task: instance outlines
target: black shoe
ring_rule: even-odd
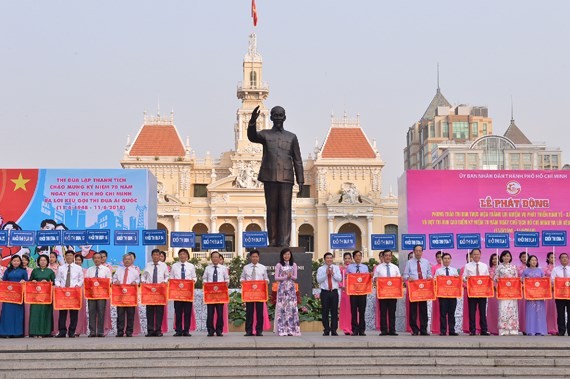
[[[162,337],[163,335],[163,333],[161,332],[156,332],[155,335],[157,337]]]
[[[116,337],[123,337],[123,334],[122,333],[118,333],[117,335],[116,333]]]
[[[66,334],[64,333],[59,333],[54,337],[57,338],[65,338],[66,336]]]
[[[351,336],[359,336],[359,333],[352,333]]]
[[[263,333],[261,331],[259,334],[258,332],[255,336],[259,337],[263,337]]]
[[[93,333],[92,333],[87,336],[90,338],[97,337],[97,335]]]
[[[216,333],[216,336],[221,337],[224,335],[220,332],[221,333]]]
[[[446,336],[446,333],[441,333],[438,335],[442,336]]]
[[[152,332],[150,332],[146,334],[145,337],[153,337],[156,335]]]
[[[359,335],[362,336],[366,336],[366,333],[364,332],[360,332]]]
[[[334,331],[330,333],[332,334],[330,335],[334,336],[338,336],[338,333],[335,331]]]
[[[398,336],[398,333],[394,332],[390,332],[389,335],[392,336]]]
[[[214,333],[208,333],[207,336],[210,337],[214,336]]]
[[[100,337],[105,337],[105,335],[103,334],[98,334],[95,336]]]
[[[127,332],[126,337],[132,337],[132,333],[128,333]]]
[[[352,333],[346,332],[344,332],[345,336],[349,336],[353,334]]]
[[[559,336],[563,336],[566,334],[564,333],[559,332],[557,335]],[[56,338],[58,337],[57,335]]]
[[[249,337],[254,336],[253,333],[248,333],[244,334],[244,336]]]
[[[323,334],[323,336],[329,336],[330,334],[330,332],[324,331]]]
[[[69,334],[68,337],[71,338],[75,338],[75,334]]]
[[[483,336],[490,336],[490,333],[488,332],[481,332],[480,335]]]
[[[450,332],[449,335],[450,336],[458,336],[458,333],[454,332]]]
[[[413,333],[412,331],[412,336],[418,336],[419,334],[419,332],[418,331],[414,331]]]
[[[192,335],[188,332],[183,332],[183,334],[182,335],[186,337],[190,337]]]
[[[472,336],[476,336],[476,333],[474,332],[470,332],[469,335]]]
[[[172,336],[174,337],[178,337],[183,336],[183,333],[181,332],[177,332]]]

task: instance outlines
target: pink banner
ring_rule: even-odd
[[[515,231],[570,230],[570,198],[563,189],[570,188],[570,173],[563,171],[521,171],[471,170],[414,170],[406,172],[408,234],[422,234],[449,233],[480,233],[482,242],[482,261],[487,263],[491,254],[495,253],[496,249],[484,249],[485,233],[509,233],[511,240],[509,249],[513,256],[514,264],[519,265],[519,253],[526,250],[522,247],[515,247],[513,240]],[[553,247],[528,248],[529,254],[538,255],[540,266],[544,266],[547,252],[553,251]],[[452,265],[460,267],[464,264],[466,250],[450,250],[454,259]],[[430,251],[423,256],[433,262],[435,258]],[[557,247],[556,255],[565,250],[564,247]]]

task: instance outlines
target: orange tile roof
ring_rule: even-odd
[[[376,155],[362,129],[358,127],[347,128],[343,127],[331,127],[329,133],[322,150],[322,158],[375,158]]]
[[[185,148],[174,125],[143,125],[131,147],[129,154],[131,156],[185,156]]]

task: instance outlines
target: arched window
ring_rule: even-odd
[[[201,251],[201,238],[202,234],[204,234],[208,233],[208,228],[205,224],[201,223],[198,223],[193,226],[192,230],[195,234],[195,248],[192,249],[192,251],[197,252]]]
[[[257,73],[255,71],[251,71],[250,74],[250,87],[252,88],[256,88],[257,86]]]
[[[400,246],[398,244],[398,226],[394,224],[386,224],[384,228],[384,233],[387,234],[395,234],[396,236],[396,246]]]
[[[225,223],[221,225],[219,229],[219,233],[223,233],[225,235],[226,247],[223,251],[228,252],[234,252],[235,250],[235,229],[233,225],[228,223]]]
[[[356,224],[350,223],[344,223],[339,229],[338,233],[354,233],[356,237],[356,245],[355,249],[358,250],[362,250],[362,233],[360,229]]]
[[[314,252],[314,228],[309,224],[303,224],[299,227],[298,234],[298,243],[299,247],[303,247],[306,252]]]

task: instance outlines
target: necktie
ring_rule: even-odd
[[[417,265],[418,279],[423,279],[423,276],[420,263],[420,260],[417,260]]]
[[[563,266],[564,276],[565,278],[568,277],[567,272],[567,266]]]
[[[327,270],[327,275],[328,287],[329,291],[332,291],[332,267],[329,266]]]
[[[153,277],[153,283],[157,283],[158,281],[158,273],[157,264],[154,264]]]
[[[479,276],[480,275],[479,270],[479,263],[476,263],[476,276]]]
[[[181,269],[181,279],[185,279],[185,265],[183,262]]]
[[[449,276],[449,268],[448,267],[444,268],[446,269],[446,276]]]
[[[70,287],[71,283],[71,268],[70,264],[68,264],[68,268],[66,278],[65,287]]]
[[[128,269],[126,266],[124,272],[123,280],[122,284],[127,284],[128,274]]]
[[[390,277],[391,275],[390,271],[390,267],[389,264],[386,264],[386,266],[387,276]]]
[[[256,280],[256,265],[253,265],[252,268],[252,280]]]
[[[356,273],[360,273],[360,265],[358,264],[356,269]]]
[[[98,278],[99,267],[97,266],[96,265],[95,278]]]
[[[217,282],[218,280],[218,273],[217,268],[218,270],[217,266],[214,266],[213,281],[213,282]]]

